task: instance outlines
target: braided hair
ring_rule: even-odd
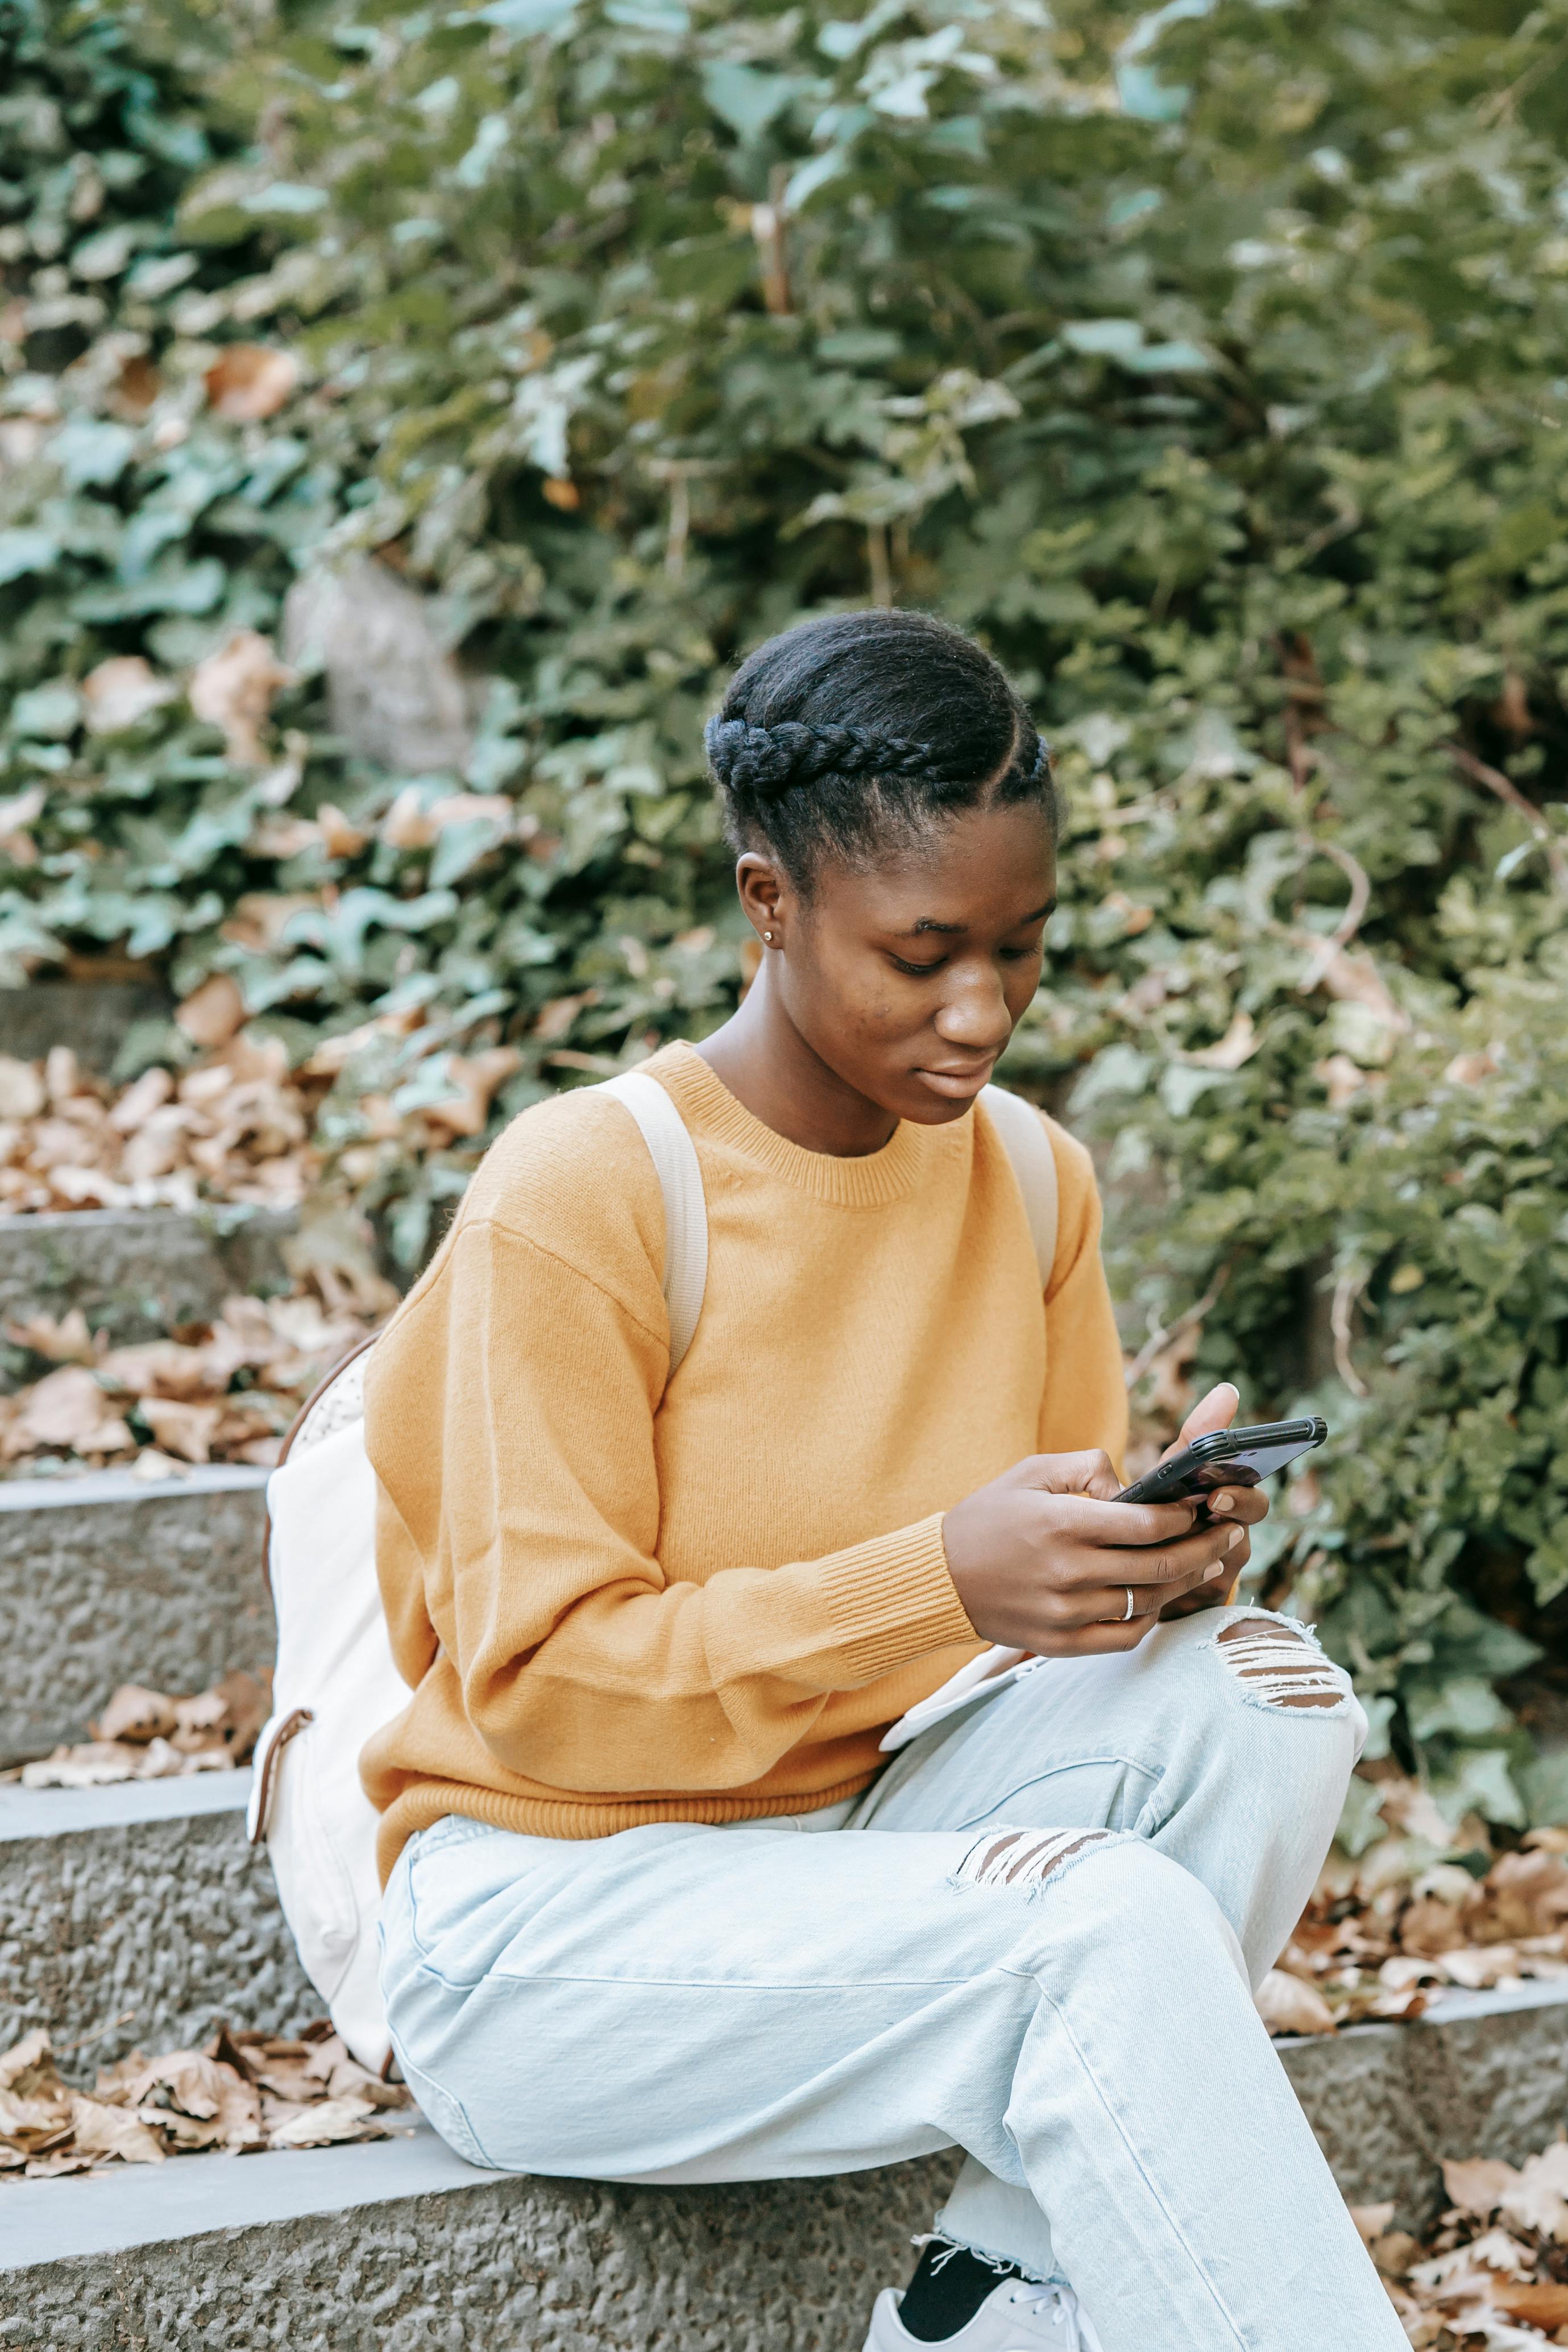
[[[727,837],[735,850],[767,848],[804,894],[825,857],[868,865],[894,845],[912,846],[930,838],[945,816],[962,808],[1036,801],[1057,820],[1049,751],[1016,692],[990,656],[951,625],[919,613],[878,608],[807,622],[763,645],[742,665],[705,735],[709,761],[722,797]]]

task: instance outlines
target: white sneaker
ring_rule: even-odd
[[[1009,2279],[999,2284],[966,2326],[936,2346],[925,2344],[904,2328],[900,2316],[902,2293],[886,2288],[878,2297],[863,2352],[1102,2352],[1101,2343],[1070,2287]]]

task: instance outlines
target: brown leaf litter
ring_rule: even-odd
[[[216,1323],[189,1327],[183,1336],[111,1349],[89,1331],[79,1308],[58,1319],[45,1314],[4,1327],[6,1339],[58,1367],[0,1400],[0,1463],[20,1465],[12,1475],[36,1475],[40,1466],[128,1467],[149,1478],[180,1475],[188,1466],[219,1461],[271,1466],[302,1402],[328,1370],[373,1329],[392,1292],[373,1291],[371,1307],[361,1306],[330,1267],[317,1267],[285,1298],[229,1297]],[[320,1292],[336,1294],[330,1307]]]
[[[327,2021],[320,2021],[294,2039],[217,2026],[204,2048],[174,2051],[150,2059],[137,2050],[98,2074],[90,2094],[63,2081],[47,2028],[36,2028],[0,2057],[0,2181],[100,2171],[116,2163],[160,2163],[172,2156],[214,2151],[234,2155],[395,2137],[387,2116],[412,2104],[405,2088],[383,2082],[356,2063]]]
[[[226,974],[187,1002],[208,1056],[182,1073],[156,1065],[120,1091],[81,1070],[70,1047],[57,1045],[41,1064],[0,1055],[0,1211],[173,1207],[190,1210],[202,1197],[265,1207],[298,1207],[320,1170],[310,1139],[314,1102],[321,1091],[291,1076],[285,1048],[278,1038],[253,1039],[237,1034],[245,1011]],[[233,1006],[204,1001],[214,987],[233,995]]]
[[[1318,2033],[1368,2018],[1409,2019],[1420,2015],[1435,1993],[1449,1988],[1481,1990],[1536,1979],[1568,1978],[1568,1828],[1544,1827],[1529,1832],[1506,1851],[1496,1852],[1493,1832],[1475,1815],[1451,1827],[1426,1790],[1385,1766],[1374,1768],[1383,1790],[1382,1814],[1391,1832],[1353,1860],[1335,1848],[1284,1954],[1259,1990],[1258,2006],[1273,2033]]]
[[[200,1199],[259,1207],[297,1208],[337,1175],[357,1187],[370,1181],[388,1153],[419,1157],[468,1145],[485,1131],[498,1091],[521,1066],[516,1046],[494,1045],[460,1055],[418,1006],[374,1017],[354,1030],[327,1038],[295,1069],[280,1039],[249,1029],[244,998],[231,973],[213,973],[174,1008],[174,1024],[199,1057],[190,1067],[154,1066],[120,1088],[82,1070],[70,1048],[58,1045],[41,1062],[0,1055],[0,1213],[112,1208],[192,1208]],[[322,1139],[317,1116],[352,1059],[364,1048],[404,1041],[421,1069],[426,1054],[440,1051],[443,1084],[437,1096],[400,1108],[387,1094],[362,1094],[357,1102],[357,1140]],[[279,929],[310,899],[264,892],[240,899],[225,934],[239,945],[274,945]],[[426,810],[395,804],[385,822],[402,831],[517,815],[512,804],[499,796],[454,795]],[[297,848],[335,836],[348,820],[329,807],[311,820],[290,818]],[[537,1027],[544,1037],[550,1014],[564,1008],[567,1024],[586,997],[547,1005]]]
[[[28,1789],[78,1789],[237,1769],[248,1763],[270,1706],[269,1681],[235,1670],[205,1693],[178,1698],[132,1684],[116,1689],[85,1742],[58,1747],[48,1756],[0,1771],[0,1783],[17,1782]]]
[[[1547,2345],[1568,2346],[1568,2140],[1559,2139],[1518,2168],[1494,2158],[1447,2161],[1442,2168],[1449,2205],[1423,2242],[1394,2227],[1394,2207],[1389,2203],[1350,2209],[1410,2338],[1418,2352],[1526,2352]]]

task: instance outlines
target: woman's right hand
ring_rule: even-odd
[[[1076,1656],[1135,1648],[1168,1604],[1208,1583],[1229,1582],[1246,1558],[1247,1518],[1264,1514],[1263,1496],[1239,1496],[1237,1518],[1196,1524],[1197,1506],[1185,1502],[1143,1505],[1118,1503],[1120,1483],[1106,1454],[1092,1452],[1028,1457],[966,1498],[944,1516],[942,1533],[950,1573],[970,1621],[985,1641],[1046,1656]]]

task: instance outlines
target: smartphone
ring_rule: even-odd
[[[1121,1491],[1117,1500],[1146,1503],[1200,1498],[1228,1485],[1254,1486],[1326,1441],[1328,1423],[1320,1416],[1225,1430],[1205,1434]]]

